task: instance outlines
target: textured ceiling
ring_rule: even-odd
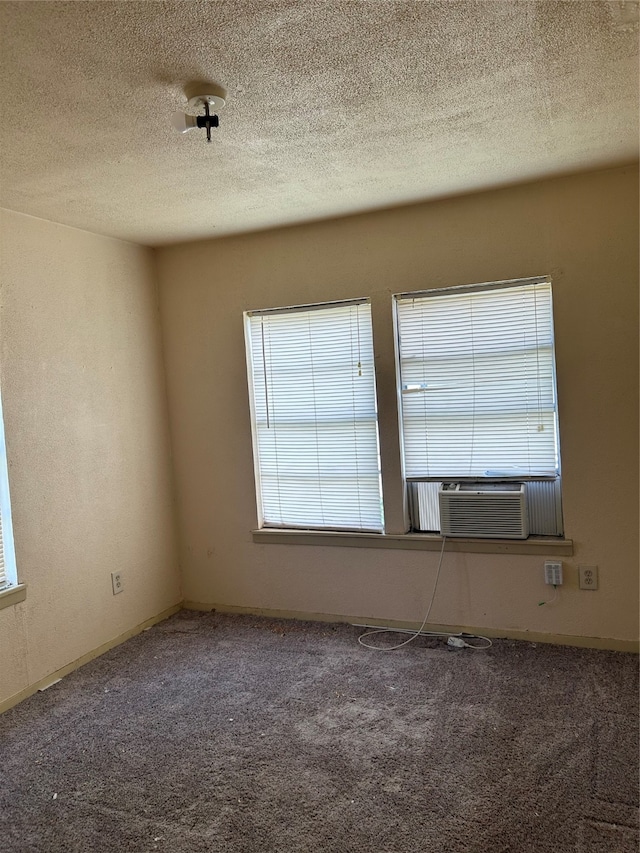
[[[420,0],[243,0],[146,2],[1,2],[1,204],[10,209],[151,245],[316,219],[581,170],[626,163],[638,158],[637,3],[555,0],[465,2]],[[170,125],[171,114],[186,103],[182,87],[194,79],[214,80],[229,92],[210,146],[199,129],[181,137]]]

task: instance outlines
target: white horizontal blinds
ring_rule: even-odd
[[[3,543],[2,526],[2,514],[0,509],[0,590],[6,586],[7,586],[8,580],[5,566],[4,547]]]
[[[13,585],[17,582],[12,528],[6,453],[1,400],[0,401],[0,589]]]
[[[402,419],[406,475],[439,477],[472,476],[545,476],[559,473],[551,293],[550,281],[536,280],[531,283],[470,289],[458,288],[397,297],[402,404]]]
[[[381,531],[383,524],[371,316],[370,305],[364,301],[246,315],[252,379],[254,444],[257,452],[256,466],[263,521],[266,526],[345,529]]]

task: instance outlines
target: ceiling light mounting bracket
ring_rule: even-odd
[[[194,84],[184,89],[188,102],[186,111],[175,112],[172,119],[173,126],[181,133],[185,133],[195,128],[204,128],[206,132],[207,142],[211,143],[211,129],[219,126],[218,115],[213,112],[223,108],[226,102],[226,92],[213,84]]]

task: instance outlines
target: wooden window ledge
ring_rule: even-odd
[[[409,533],[405,534],[385,534],[269,528],[252,531],[253,542],[264,544],[287,544],[341,547],[380,548],[404,550],[428,550],[439,551],[442,547],[442,537],[438,534]],[[526,554],[552,556],[573,556],[573,540],[554,537],[531,536],[525,540],[505,539],[480,539],[456,537],[447,537],[445,550],[449,552]]]
[[[26,599],[26,584],[17,584],[19,585],[14,585],[0,591],[0,609],[14,605]]]

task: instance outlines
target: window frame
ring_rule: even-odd
[[[544,275],[500,281],[455,285],[394,293],[391,289],[372,293],[363,300],[371,303],[374,352],[376,367],[375,384],[381,407],[378,412],[378,440],[380,453],[384,526],[382,534],[331,528],[321,529],[264,526],[261,516],[258,529],[252,529],[252,541],[262,544],[288,544],[421,550],[440,549],[443,538],[440,532],[418,530],[412,526],[409,511],[408,479],[405,474],[405,468],[401,402],[402,391],[398,345],[398,323],[395,296],[419,294],[435,290],[449,293],[456,288],[480,290],[520,285],[524,283],[548,282],[552,288],[550,305],[553,340],[553,385],[558,463],[558,475],[555,479],[561,490],[560,417],[558,397],[553,300],[553,284],[551,276]],[[490,538],[475,539],[466,537],[447,538],[447,550],[473,553],[573,555],[573,543],[564,533],[561,504],[558,504],[559,526],[556,533],[533,533],[525,540]],[[252,428],[252,442],[254,446],[254,468],[256,464],[255,436]],[[322,304],[339,304],[352,300],[336,300]],[[512,475],[513,481],[524,481],[526,477]],[[502,476],[494,478],[499,481],[509,478]],[[433,481],[442,479],[434,476]]]
[[[377,536],[384,535],[385,524],[381,469],[381,458],[379,428],[379,416],[374,343],[373,338],[372,306],[370,297],[355,298],[318,303],[312,303],[274,308],[248,310],[243,312],[248,391],[249,395],[254,472],[259,530],[296,530],[320,533],[365,533]],[[256,373],[252,342],[252,320],[257,317],[315,312],[337,308],[349,308],[366,304],[370,326],[371,346],[371,388],[373,405],[377,466],[377,483],[380,506],[380,528],[358,527],[354,522],[354,526],[322,526],[297,524],[293,522],[280,524],[265,519],[260,448],[259,420],[257,413],[256,386]],[[315,424],[323,424],[322,420],[318,419]],[[317,482],[322,482],[320,475]],[[354,424],[359,421],[355,417]]]
[[[409,534],[430,535],[441,535],[439,530],[424,531],[415,527],[411,511],[412,501],[409,491],[411,483],[470,482],[539,482],[547,480],[558,484],[559,494],[556,510],[559,523],[558,541],[564,541],[564,526],[562,520],[562,476],[560,430],[558,404],[557,373],[553,300],[553,282],[550,276],[546,275],[479,283],[445,286],[423,289],[416,291],[404,291],[392,294],[394,347],[398,425],[403,489],[409,524]],[[551,319],[551,356],[553,403],[553,420],[557,461],[555,474],[535,475],[527,474],[473,475],[452,474],[449,478],[445,475],[406,476],[405,446],[403,418],[403,390],[401,364],[400,326],[399,315],[399,300],[440,294],[445,295],[453,293],[476,293],[539,284],[549,284],[549,307]]]

